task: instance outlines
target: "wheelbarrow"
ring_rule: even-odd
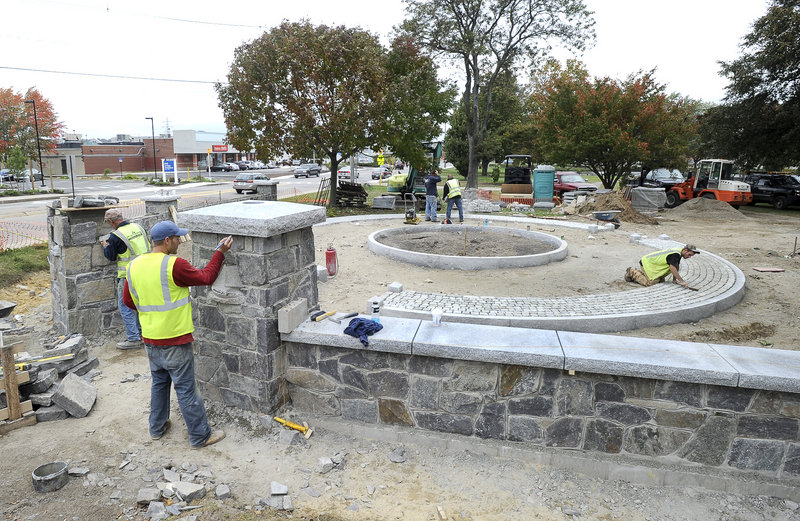
[[[617,219],[617,215],[623,211],[619,210],[604,210],[602,211],[596,211],[590,212],[594,219],[598,221],[598,225],[601,222],[608,223],[612,223],[617,230],[621,225],[620,221]]]

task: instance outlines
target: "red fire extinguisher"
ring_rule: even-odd
[[[326,268],[329,276],[335,276],[338,270],[338,262],[336,250],[334,249],[332,244],[329,245],[325,253],[326,263]]]

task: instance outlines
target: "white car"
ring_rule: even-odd
[[[340,178],[345,178],[349,179],[351,176],[351,171],[350,166],[342,166],[344,167],[340,167],[337,171],[337,177]],[[357,171],[356,176],[357,180],[359,175]]]

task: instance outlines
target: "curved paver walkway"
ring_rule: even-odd
[[[700,291],[692,291],[674,284],[660,284],[648,288],[640,287],[627,291],[570,297],[495,297],[426,293],[407,290],[397,293],[388,292],[383,295],[382,315],[430,320],[432,308],[441,307],[445,321],[599,333],[636,329],[669,324],[694,322],[736,305],[744,296],[745,276],[736,266],[718,256],[703,250],[703,254],[693,258],[691,263],[684,263],[684,278],[690,286],[699,287]],[[524,218],[492,216],[492,221],[523,222],[588,229],[588,225],[580,223]],[[656,250],[683,245],[672,240],[647,239],[640,242]],[[385,216],[358,216],[330,219],[323,224],[358,220],[397,219],[402,215]],[[486,218],[476,214],[474,218]]]

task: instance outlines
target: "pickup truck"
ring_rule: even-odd
[[[751,205],[760,202],[765,202],[771,204],[776,209],[784,209],[788,206],[800,205],[800,180],[798,180],[798,176],[792,175],[772,173],[750,173],[745,176],[744,180],[750,187],[753,198]]]
[[[598,188],[594,185],[587,182],[581,175],[576,172],[556,172],[554,182],[554,196],[560,196],[565,192],[577,191],[584,192],[595,192]]]

